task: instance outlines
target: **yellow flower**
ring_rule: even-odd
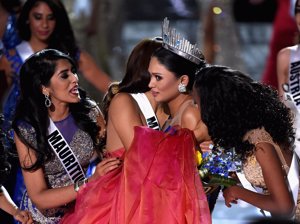
[[[196,158],[197,166],[201,165],[202,161],[202,155],[200,151],[196,150]]]

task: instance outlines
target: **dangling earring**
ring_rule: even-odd
[[[52,104],[52,103],[50,99],[48,94],[44,94],[45,98],[45,105],[48,109]]]
[[[185,93],[187,90],[186,91],[186,87],[183,83],[179,83],[178,87],[178,91],[181,93]]]

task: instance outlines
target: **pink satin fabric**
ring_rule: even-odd
[[[124,155],[124,164],[119,168],[102,177],[95,181],[88,183],[78,194],[74,211],[66,214],[60,223],[103,224],[154,224],[171,224],[175,223],[182,224],[186,223],[191,224],[211,224],[211,218],[206,197],[196,168],[194,146],[194,140],[192,132],[187,129],[179,129],[176,133],[171,135],[158,131],[144,127],[135,127],[135,136],[132,144],[129,150]],[[113,153],[121,154],[125,149],[121,149]]]

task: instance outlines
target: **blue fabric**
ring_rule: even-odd
[[[23,193],[26,189],[24,182],[24,180],[22,174],[21,168],[18,168],[16,176],[16,183],[14,191],[13,200],[18,206],[20,205],[22,198]]]
[[[3,129],[6,131],[10,129],[11,128],[11,124],[14,116],[17,103],[19,99],[20,93],[20,84],[19,71],[23,63],[23,62],[20,56],[17,52],[13,53],[9,51],[5,50],[4,52],[9,62],[11,63],[14,74],[13,75],[13,83],[8,95],[4,104],[3,112],[4,118]]]
[[[3,44],[6,49],[11,49],[18,45],[20,42],[21,44],[21,40],[19,37],[17,32],[16,23],[17,19],[15,14],[10,14],[7,21],[6,28],[6,29],[3,35],[2,40]]]
[[[60,131],[63,135],[68,144],[70,144],[74,136],[74,135],[78,129],[78,126],[77,126],[73,117],[70,113],[66,118],[60,121],[54,122],[55,125]]]
[[[94,172],[98,163],[100,162],[100,159],[98,158],[90,162],[89,166],[86,173],[86,177],[90,177]]]

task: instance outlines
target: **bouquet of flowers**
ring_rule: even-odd
[[[220,186],[227,187],[237,184],[237,179],[232,178],[232,174],[237,171],[241,170],[241,163],[236,154],[235,153],[234,149],[225,150],[224,148],[210,144],[210,151],[202,153],[199,151],[197,151],[197,158],[199,174],[201,178],[203,185],[206,194],[209,194],[220,187]]]

